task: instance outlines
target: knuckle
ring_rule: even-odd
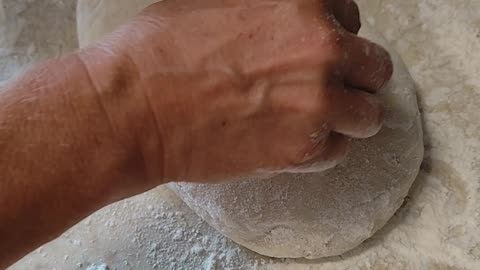
[[[308,103],[308,105],[303,107],[302,109],[302,113],[308,120],[313,122],[317,122],[317,123],[321,121],[329,118],[329,115],[331,111],[331,107],[330,103],[320,99],[321,100],[312,100],[312,101]]]
[[[297,113],[303,117],[303,119],[316,120],[323,117],[328,112],[331,107],[329,100],[328,94],[321,90],[315,89],[311,89],[301,94],[301,96],[297,96],[294,102]]]
[[[322,47],[320,51],[323,52],[328,52],[327,54],[323,53],[324,56],[326,56],[326,63],[336,64],[343,61],[346,52],[347,42],[346,38],[342,31],[336,29],[329,31],[325,38],[325,43],[321,45]]]
[[[344,33],[344,32],[339,29],[332,29],[328,35],[327,34],[327,39],[332,48],[333,52],[339,52],[343,53],[346,47],[346,37]]]
[[[302,107],[302,112],[306,115],[315,117],[321,114],[326,110],[324,105],[322,104],[325,103],[318,99],[310,98],[310,100],[306,101],[304,105]]]
[[[313,151],[316,146],[316,145],[312,140],[306,139],[305,139],[297,145],[296,150],[292,154],[290,162],[291,164],[289,165],[293,166],[305,163],[313,158]]]
[[[316,119],[325,119],[329,118],[329,114],[333,111],[333,108],[334,104],[333,104],[331,95],[330,91],[327,87],[324,91],[319,91],[317,98],[312,98],[311,102],[312,104],[308,112],[309,113]]]

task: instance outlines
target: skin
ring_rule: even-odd
[[[36,66],[0,90],[0,250],[0,268],[5,268],[39,246],[57,237],[73,225],[102,207],[171,181],[214,182],[255,175],[263,177],[282,172],[305,172],[322,170],[337,165],[345,156],[350,138],[367,138],[377,133],[383,121],[382,107],[375,94],[389,79],[392,73],[392,65],[388,53],[380,47],[355,35],[360,28],[358,8],[353,1],[301,0],[289,1],[170,0],[152,6],[100,42],[88,48]]]

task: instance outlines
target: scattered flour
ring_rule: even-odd
[[[62,54],[74,50],[78,45],[76,34],[75,13],[74,13],[76,1],[50,0],[46,1],[40,0],[0,0],[0,82],[9,78],[17,72],[33,62]]]
[[[96,265],[98,264],[94,264],[89,266],[85,269],[88,270],[109,270],[109,268],[106,264],[102,264]]]
[[[480,0],[359,0],[364,16],[392,42],[403,57],[417,83],[423,112],[427,155],[420,174],[410,194],[410,198],[387,226],[358,248],[344,255],[318,260],[275,260],[257,255],[242,248],[223,237],[203,222],[171,192],[163,188],[117,204],[98,212],[56,240],[31,254],[10,269],[14,270],[33,269],[85,269],[89,266],[105,264],[111,269],[211,269],[250,269],[391,270],[475,270],[480,268],[480,129],[478,104],[480,99],[480,34]],[[73,49],[76,45],[73,1],[37,0],[0,0],[0,78],[6,79],[19,68],[30,62]],[[179,235],[180,240],[174,241],[174,235]]]

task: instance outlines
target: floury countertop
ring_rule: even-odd
[[[160,269],[345,269],[432,269],[437,270],[480,269],[480,120],[480,13],[480,0],[457,1],[453,0],[359,0],[364,19],[376,27],[393,45],[402,56],[418,86],[418,93],[424,121],[426,154],[422,170],[410,193],[409,199],[388,224],[372,238],[354,250],[342,256],[310,261],[306,260],[276,260],[260,256],[242,248],[220,235],[202,221],[168,189],[161,187],[149,193],[116,204],[102,210],[88,218],[56,240],[31,254],[15,265],[12,269]],[[0,81],[10,78],[15,72],[36,61],[73,50],[78,46],[75,22],[75,1],[63,0],[0,0]]]

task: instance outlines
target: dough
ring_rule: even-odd
[[[111,32],[118,26],[137,14],[142,10],[151,4],[160,1],[156,0],[78,0],[77,9],[77,28],[79,43],[80,47],[84,47],[99,39],[106,34]]]
[[[273,257],[295,257],[317,258],[341,254],[355,247],[371,236],[386,223],[401,205],[418,172],[423,156],[422,130],[414,84],[400,57],[387,45],[382,37],[374,32],[369,26],[364,24],[361,34],[385,46],[391,53],[396,67],[392,81],[380,94],[387,108],[385,125],[378,135],[370,139],[355,141],[345,162],[335,168],[321,173],[292,175],[284,174],[265,181],[246,180],[239,182],[213,185],[171,184],[170,187],[201,217],[220,232],[240,244],[261,254]],[[82,45],[88,44],[100,37],[153,1],[109,0],[79,1],[79,38]]]

